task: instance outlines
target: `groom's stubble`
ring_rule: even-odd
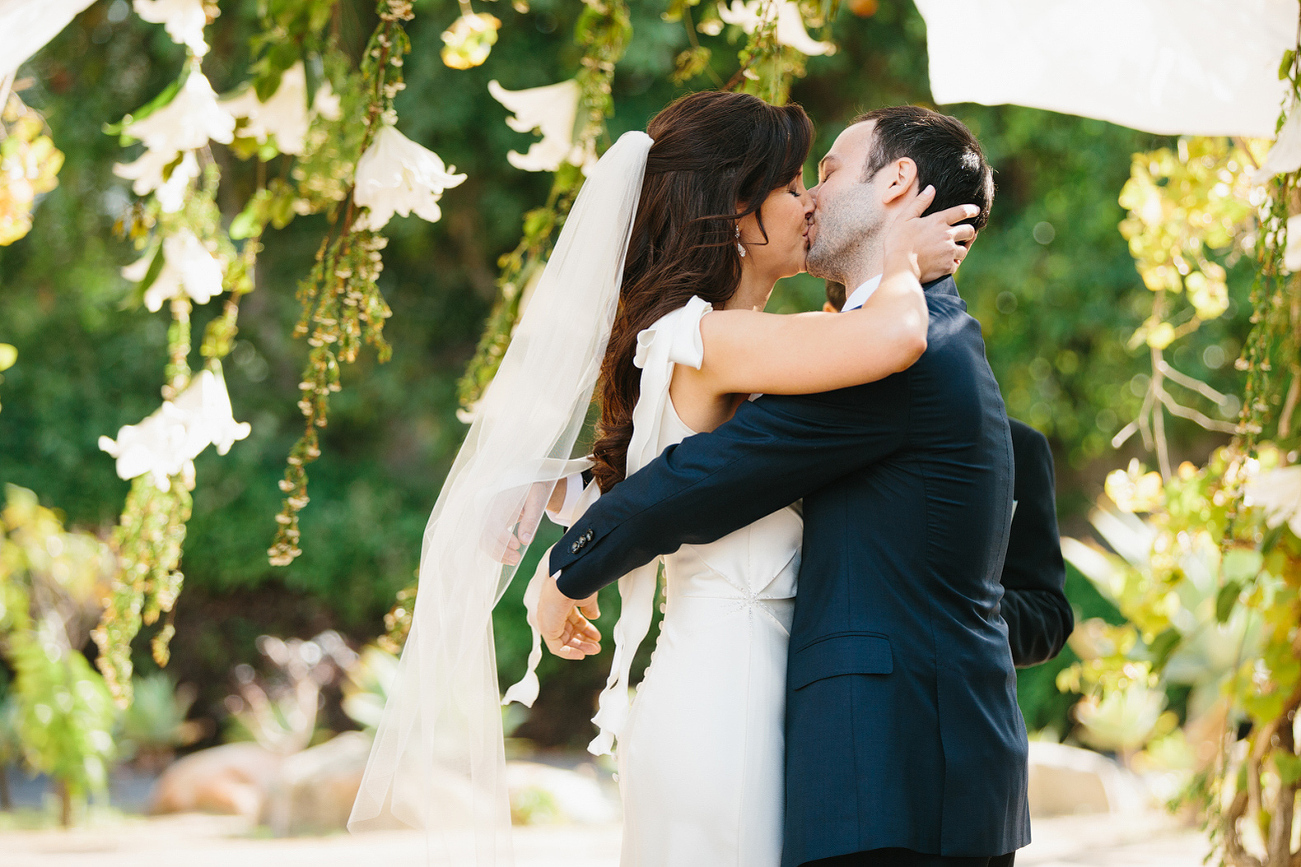
[[[806,257],[806,270],[813,276],[837,281],[845,285],[848,292],[880,271],[883,243],[882,230],[888,217],[880,199],[880,193],[868,177],[841,192],[834,201],[818,200],[815,213],[816,235]]]

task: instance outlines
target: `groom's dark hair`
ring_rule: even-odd
[[[865,179],[869,179],[889,163],[904,157],[912,159],[917,166],[919,188],[934,184],[936,195],[926,214],[963,204],[976,204],[981,210],[977,216],[965,222],[980,230],[987,222],[994,194],[992,171],[976,138],[967,127],[955,118],[918,106],[909,105],[876,109],[854,118],[853,124],[874,121],[873,143],[865,170]]]

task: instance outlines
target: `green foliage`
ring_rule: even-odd
[[[72,805],[91,792],[104,792],[107,782],[107,763],[115,753],[111,734],[115,711],[105,682],[78,649],[85,640],[85,625],[115,564],[107,546],[89,534],[65,532],[56,514],[39,506],[34,493],[11,485],[6,488],[6,504],[0,515],[0,650],[15,676],[8,693],[12,696],[12,726],[22,746],[22,757],[31,769],[51,775],[62,790],[64,823],[70,822]]]
[[[171,479],[167,491],[160,490],[147,474],[133,480],[122,520],[114,533],[113,540],[122,562],[121,570],[110,591],[102,618],[92,635],[100,650],[98,665],[118,702],[125,708],[131,699],[130,680],[134,668],[130,653],[131,643],[143,624],[152,625],[163,612],[172,610],[184,578],[178,569],[192,506],[191,494],[180,477]],[[171,634],[169,628],[154,635],[154,656],[160,665],[167,662],[166,646]]]
[[[329,396],[340,389],[339,364],[354,362],[363,339],[377,348],[380,361],[387,361],[392,353],[381,332],[391,312],[376,282],[383,267],[381,253],[388,239],[361,226],[361,214],[350,187],[343,219],[336,223],[337,213],[331,212],[331,234],[321,244],[312,272],[299,285],[298,298],[304,310],[294,330],[295,336],[306,337],[311,348],[301,381],[299,407],[305,419],[305,431],[292,449],[280,488],[286,495],[276,520],[280,525],[267,556],[272,565],[286,566],[301,554],[298,514],[308,501],[305,465],[320,456],[318,429],[327,425]],[[359,64],[359,78],[366,96],[359,153],[364,153],[382,126],[396,122],[392,99],[405,87],[400,69],[411,44],[402,24],[413,17],[410,0],[380,0],[377,10],[379,20]],[[323,26],[328,18],[309,14],[303,23],[310,35]],[[347,168],[355,168],[359,157],[346,160]],[[276,54],[278,46],[268,52],[268,60]]]
[[[565,161],[555,173],[546,205],[524,214],[523,235],[515,249],[498,260],[501,272],[496,281],[499,295],[473,356],[457,388],[463,408],[470,409],[477,403],[499,367],[519,317],[521,300],[530,282],[539,277],[565,219],[582,184],[583,176],[580,167]],[[575,26],[575,42],[584,49],[576,79],[579,89],[579,117],[575,139],[578,153],[595,154],[598,140],[606,134],[606,118],[613,113],[612,83],[615,67],[627,48],[633,34],[627,6],[622,0],[587,0]]]
[[[1162,350],[1206,321],[1220,317],[1229,307],[1225,268],[1210,258],[1210,252],[1237,257],[1246,251],[1241,245],[1255,217],[1248,169],[1256,164],[1256,158],[1218,138],[1182,138],[1177,151],[1166,149],[1134,156],[1130,179],[1122,190],[1119,201],[1130,213],[1120,225],[1146,287],[1156,293],[1184,294],[1192,308],[1190,316],[1183,310],[1166,310],[1159,301],[1147,323],[1135,334],[1134,341]]]
[[[7,83],[0,93],[0,133],[0,246],[11,244],[26,235],[32,226],[32,211],[37,196],[49,192],[57,185],[57,175],[64,159],[63,155],[54,145],[39,114],[27,108],[17,95],[9,94]]]
[[[169,760],[175,749],[192,744],[200,732],[197,725],[186,720],[197,695],[192,687],[178,688],[170,676],[160,671],[143,677],[135,677],[132,689],[132,703],[120,715],[116,739],[119,758],[157,767]]]

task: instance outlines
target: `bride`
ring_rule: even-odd
[[[653,118],[645,133],[627,133],[604,155],[585,184],[446,483],[426,529],[413,624],[349,824],[352,830],[398,823],[431,830],[431,856],[482,867],[512,863],[490,611],[513,575],[519,539],[530,540],[537,523],[536,494],[590,466],[597,481],[579,496],[565,494],[578,485],[556,484],[551,504],[567,523],[591,500],[687,436],[719,426],[751,393],[815,393],[873,381],[909,367],[924,351],[928,315],[919,279],[952,272],[972,234],[962,207],[920,218],[932,194],[919,195],[909,216],[887,229],[884,274],[879,287],[859,312],[781,316],[761,313],[777,279],[802,271],[815,200],[801,182],[814,131],[799,106],[775,107],[744,94],[705,92],[680,98]],[[710,545],[686,546],[664,559],[666,610],[653,661],[630,706],[627,698],[631,660],[650,625],[658,563],[621,578],[613,671],[598,704],[596,752],[609,752],[616,737],[625,819],[623,867],[764,867],[781,863],[784,665],[803,528],[798,512],[788,507]],[[601,411],[591,462],[570,460],[599,374]],[[599,633],[583,620],[557,653],[579,659],[598,650]],[[528,674],[506,696],[532,704],[540,641],[536,633]],[[546,568],[541,566],[525,597],[534,606]],[[485,537],[482,528],[513,526],[513,532]]]

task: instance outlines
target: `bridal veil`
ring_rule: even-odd
[[[623,135],[598,162],[576,199],[552,254],[442,489],[424,533],[414,617],[349,822],[350,831],[407,826],[427,831],[431,863],[501,867],[512,864],[500,699],[493,640],[492,610],[514,575],[515,567],[501,565],[505,544],[485,529],[513,525],[534,482],[563,478],[577,466],[570,456],[585,420],[617,307],[623,267],[652,139],[642,132]]]

